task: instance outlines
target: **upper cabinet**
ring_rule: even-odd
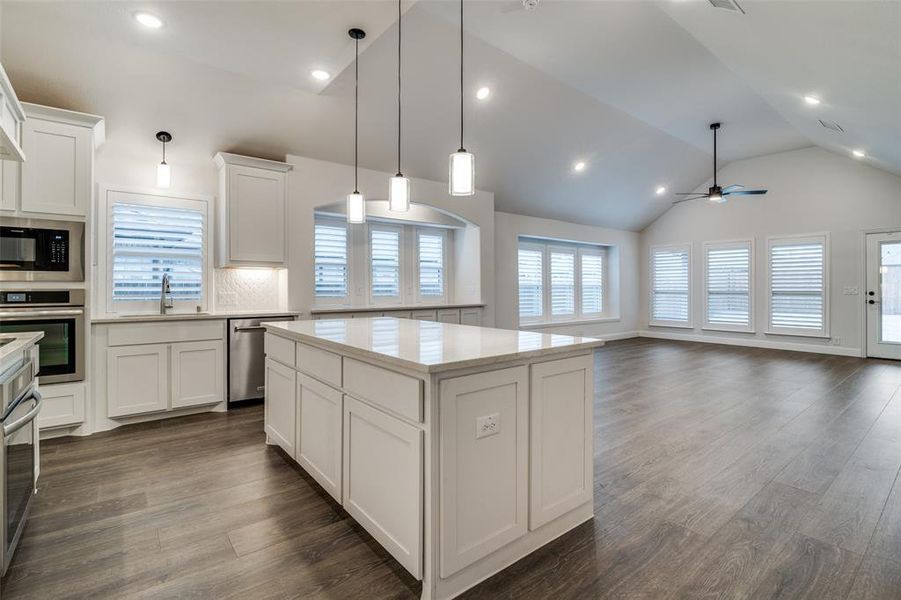
[[[104,120],[98,116],[25,103],[23,103],[27,118],[22,129],[22,148],[28,160],[18,164],[8,161],[4,163],[2,174],[2,200],[0,208],[17,211],[26,216],[37,214],[45,216],[87,217],[90,210],[93,186],[94,151],[104,140]]]
[[[0,159],[17,162],[22,162],[26,159],[22,146],[22,126],[25,120],[25,113],[1,64],[0,66]]]
[[[286,219],[287,173],[294,167],[285,163],[221,152],[215,155],[215,162],[219,170],[219,180],[220,192],[217,205],[218,237],[216,262],[219,267],[260,266],[273,267],[287,267]]]

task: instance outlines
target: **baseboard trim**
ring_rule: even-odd
[[[642,330],[638,332],[639,337],[718,344],[784,350],[833,355],[857,357],[862,357],[861,349],[848,347],[793,343],[752,338],[715,337],[693,334],[688,334],[658,331]]]

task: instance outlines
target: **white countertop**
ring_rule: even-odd
[[[91,324],[129,323],[134,322],[174,321],[181,320],[208,320],[242,318],[248,318],[298,316],[299,312],[289,311],[236,311],[232,312],[175,313],[171,313],[164,315],[152,314],[126,315],[91,319]]]
[[[386,317],[372,318],[332,319],[263,323],[272,334],[341,352],[345,352],[428,373],[501,362],[517,359],[596,348],[605,344],[602,340],[531,331],[519,331]]]
[[[6,363],[11,359],[18,358],[22,352],[44,337],[44,333],[39,331],[37,332],[32,332],[10,333],[0,334],[0,341],[12,340],[10,342],[0,345],[0,371],[4,371],[10,366]]]

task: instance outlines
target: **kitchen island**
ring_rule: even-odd
[[[268,443],[280,446],[294,460],[422,584],[422,598],[452,598],[593,516],[593,353],[602,340],[382,317],[266,323],[265,427]]]

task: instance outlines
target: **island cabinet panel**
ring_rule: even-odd
[[[149,344],[148,345],[112,347],[107,349],[107,378],[108,412],[110,417],[126,416],[167,410],[169,398],[168,369],[168,344]]]
[[[344,437],[343,506],[389,553],[417,579],[422,579],[423,521],[423,432],[418,428],[374,408],[349,396],[344,397]]]
[[[348,392],[361,399],[366,400],[388,411],[413,421],[423,422],[423,382],[419,379],[366,363],[345,357],[344,362],[344,387]]]
[[[440,575],[446,578],[526,534],[528,523],[528,371],[526,365],[443,380],[440,384],[440,470],[443,489],[440,510]]]
[[[297,407],[295,381],[296,374],[293,369],[267,358],[265,376],[265,408],[264,412],[265,430],[269,442],[280,446],[293,458],[295,457],[296,429],[296,413]]]
[[[342,393],[306,375],[297,374],[298,411],[297,416],[297,462],[331,495],[340,503],[341,499],[342,439]]]
[[[310,374],[334,386],[342,386],[342,356],[298,342],[296,349],[296,368]]]
[[[534,530],[581,505],[592,500],[593,490],[593,408],[592,355],[534,364],[531,368],[531,404],[530,408],[531,452],[530,528]]]
[[[171,350],[172,397],[171,404],[172,408],[179,408],[219,403],[224,399],[225,369],[225,354],[224,341],[207,341],[172,344]]]
[[[277,336],[267,332],[264,337],[264,353],[267,358],[278,361],[285,365],[291,366],[295,365],[295,344],[293,341]]]

